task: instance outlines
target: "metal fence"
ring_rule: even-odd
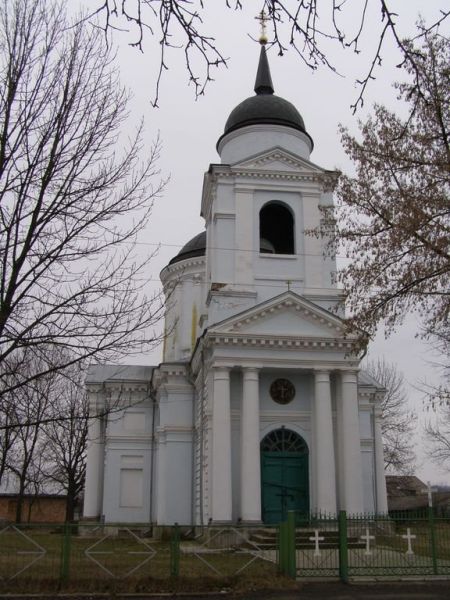
[[[261,587],[273,587],[275,578],[280,574],[292,578],[312,577],[349,579],[355,577],[450,576],[450,518],[438,517],[430,511],[414,515],[367,515],[347,516],[343,510],[337,517],[328,515],[301,515],[290,511],[286,522],[276,527],[226,526],[153,528],[148,523],[142,525],[85,523],[55,526],[6,524],[0,527],[0,592],[28,592],[64,590],[85,592],[130,591],[159,592],[196,589],[218,589],[242,578]]]
[[[443,576],[450,575],[450,518],[436,517],[431,509],[425,512],[414,514],[366,515],[347,516],[345,511],[341,511],[338,517],[326,515],[310,516],[298,515],[294,512],[290,513],[286,523],[282,524],[280,530],[280,570],[290,577],[339,577],[345,582],[351,577],[362,577]]]
[[[147,524],[97,524],[37,525],[5,525],[0,528],[0,592],[12,592],[52,591],[61,589],[87,592],[118,591],[166,591],[195,589],[201,580],[203,588],[216,589],[240,577],[250,581],[273,580],[278,574],[278,528],[220,527],[211,526],[194,528],[175,525],[170,527],[154,528]]]

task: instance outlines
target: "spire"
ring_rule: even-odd
[[[257,95],[266,94],[273,94],[274,90],[272,81],[270,71],[269,65],[264,44],[261,44],[261,50],[257,73],[256,78],[254,90]]]

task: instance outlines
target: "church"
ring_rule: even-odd
[[[387,511],[380,408],[384,390],[359,367],[359,358],[352,353],[352,335],[346,332],[341,305],[342,293],[335,284],[336,260],[325,252],[327,240],[307,233],[320,225],[322,207],[332,206],[336,174],[311,162],[313,141],[296,106],[275,94],[265,47],[262,41],[254,95],[242,101],[230,114],[216,148],[221,161],[211,164],[204,176],[201,209],[206,229],[187,243],[160,273],[166,300],[164,359],[158,366],[92,365],[86,381],[92,414],[106,415],[90,421],[83,517],[111,522],[195,525],[280,523],[289,511],[333,514],[345,509],[349,514]]]

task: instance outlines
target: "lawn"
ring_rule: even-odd
[[[295,582],[278,575],[273,549],[260,558],[251,548],[243,550],[237,546],[211,549],[206,539],[180,540],[178,577],[172,576],[174,565],[173,556],[171,562],[171,542],[136,536],[134,532],[124,528],[119,536],[99,529],[89,535],[71,535],[70,540],[70,552],[66,554],[66,574],[64,578],[63,559],[64,537],[61,530],[38,527],[31,527],[18,529],[9,527],[0,531],[0,592],[33,592],[58,590],[88,592],[126,591],[131,592],[165,592],[231,589],[238,590],[270,588],[291,588],[296,586]]]

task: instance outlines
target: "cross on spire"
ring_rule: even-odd
[[[266,14],[264,10],[265,9],[262,9],[259,14],[254,18],[260,22],[261,29],[260,33],[259,42],[262,46],[266,44],[268,40],[266,30],[266,24],[269,20],[269,18]]]

